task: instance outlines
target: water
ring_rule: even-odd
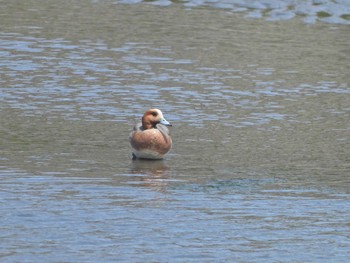
[[[313,262],[347,262],[350,255],[350,189],[349,114],[350,110],[349,67],[349,27],[343,23],[315,20],[313,24],[305,23],[305,17],[297,15],[290,20],[270,21],[268,13],[260,19],[247,18],[247,13],[203,3],[196,6],[189,5],[196,2],[161,4],[155,2],[126,5],[115,1],[76,1],[64,4],[58,2],[35,0],[23,2],[14,0],[2,3],[0,23],[0,100],[1,104],[0,155],[0,254],[1,262]],[[171,129],[174,147],[165,160],[153,162],[131,160],[128,134],[146,109],[158,106],[173,125]],[[330,3],[325,1],[318,6],[323,7]]]
[[[350,2],[347,0],[186,0],[182,1],[170,0],[149,0],[145,1],[139,0],[117,0],[114,2],[126,3],[130,4],[143,2],[158,6],[169,6],[175,4],[183,4],[184,7],[189,8],[212,7],[217,9],[221,9],[236,13],[242,13],[245,17],[252,18],[263,18],[269,21],[274,21],[289,20],[295,18],[296,16],[301,17],[304,22],[309,24],[313,24],[320,21],[328,23],[343,24],[350,24]]]

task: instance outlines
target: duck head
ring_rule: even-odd
[[[162,113],[159,109],[148,109],[144,114],[142,118],[142,125],[143,129],[148,129],[155,128],[157,124],[162,124],[166,126],[172,126],[164,117]]]

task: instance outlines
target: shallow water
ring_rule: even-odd
[[[230,12],[241,13],[248,18],[262,18],[268,21],[274,21],[289,20],[299,16],[305,23],[312,24],[320,21],[328,23],[343,24],[350,24],[350,2],[347,0],[185,0],[181,1],[173,0],[116,0],[117,2],[124,3],[147,3],[158,6],[169,6],[175,4],[183,4],[184,7],[188,8],[209,7],[226,10]]]
[[[2,262],[247,262],[347,262],[350,255],[350,159],[349,134],[350,92],[349,85],[350,37],[348,25],[322,23],[306,24],[299,18],[274,22],[263,19],[247,19],[246,15],[203,5],[192,9],[175,3],[165,7],[144,3],[127,5],[112,1],[76,1],[63,4],[53,1],[32,0],[23,2],[14,0],[2,4],[0,20],[0,97],[1,105],[0,255]],[[148,107],[159,107],[172,125],[173,149],[164,161],[132,161],[127,137],[134,124]]]

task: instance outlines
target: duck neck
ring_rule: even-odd
[[[143,129],[150,129],[155,127],[155,125],[153,125],[150,121],[145,119],[146,118],[142,118],[142,125]]]

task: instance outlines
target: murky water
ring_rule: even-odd
[[[246,18],[247,11],[240,13],[204,2],[194,9],[192,3],[156,2],[126,5],[115,1],[12,1],[1,2],[0,19],[0,91],[1,111],[0,147],[1,151],[0,192],[0,262],[330,262],[347,262],[350,256],[350,149],[349,145],[350,101],[350,27],[341,23],[323,23],[316,19],[314,24],[303,23],[304,17],[295,17],[287,21],[269,21]],[[131,161],[128,134],[145,109],[158,106],[173,125],[171,129],[174,147],[164,161]]]

